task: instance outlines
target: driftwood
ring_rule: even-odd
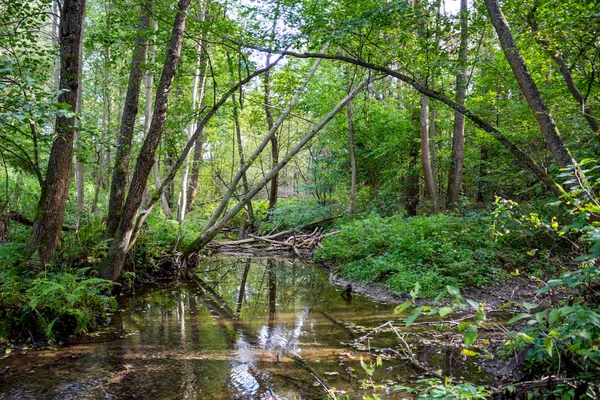
[[[301,258],[305,256],[309,256],[316,248],[321,246],[321,241],[326,237],[340,232],[336,231],[325,234],[324,235],[322,225],[329,222],[339,216],[333,216],[305,224],[292,229],[264,236],[251,235],[246,239],[222,242],[211,242],[207,246],[218,251],[233,252],[257,251],[262,252],[287,252],[291,250],[295,255]],[[314,226],[317,226],[309,233],[299,234],[297,233]]]

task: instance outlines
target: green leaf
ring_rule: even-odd
[[[520,313],[508,321],[508,324],[512,324],[523,319],[531,317],[531,314],[527,313]]]
[[[392,314],[393,315],[397,315],[402,313],[406,311],[412,304],[412,302],[411,301],[407,301],[397,306],[394,310]]]
[[[447,315],[453,311],[452,307],[441,307],[439,310],[439,314],[442,318],[443,317]]]
[[[472,308],[477,311],[480,307],[479,303],[473,300],[468,299],[466,300]]]
[[[544,339],[544,348],[551,358],[552,357],[552,353],[553,347],[554,342],[552,337],[549,336]]]
[[[459,296],[460,294],[460,290],[454,286],[448,285],[446,288],[449,294],[453,296]]]
[[[534,309],[540,306],[539,305],[539,304],[530,303],[528,302],[524,302],[522,305],[525,309],[529,311]]]
[[[476,325],[471,324],[465,331],[464,335],[463,336],[464,343],[467,348],[474,344],[477,339],[478,333],[478,329]]]
[[[482,322],[486,320],[486,315],[484,310],[482,309],[478,309],[475,316],[476,321]]]
[[[506,303],[499,307],[498,310],[501,310],[511,306],[512,305],[516,303],[514,301],[510,301]]]
[[[406,320],[406,327],[410,327],[414,322],[419,315],[420,315],[424,308],[424,306],[420,306],[415,309]]]
[[[413,290],[410,291],[410,295],[414,301],[418,295],[419,292],[421,288],[421,285],[418,283],[420,282],[416,282]]]

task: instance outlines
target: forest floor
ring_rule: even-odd
[[[487,285],[483,287],[468,287],[460,290],[463,297],[474,300],[480,303],[485,303],[486,310],[495,309],[509,302],[521,303],[525,301],[543,303],[547,296],[542,296],[535,293],[539,287],[533,279],[525,276],[513,276],[509,281],[495,285]],[[365,284],[349,280],[334,274],[333,266],[330,270],[330,279],[331,283],[337,286],[341,286],[352,285],[352,291],[368,297],[380,302],[384,303],[399,304],[411,298],[408,296],[400,296],[394,293],[382,283]],[[425,298],[417,301],[420,304],[426,304],[431,303],[433,299]]]

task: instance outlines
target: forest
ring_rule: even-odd
[[[600,397],[600,174],[600,2],[590,0],[0,0],[0,398],[98,398],[100,391],[116,398],[242,398],[595,399]],[[159,388],[150,367],[138,359],[104,360],[109,378],[67,377],[82,384],[72,393],[56,382],[51,373],[64,367],[58,360],[93,357],[108,350],[78,350],[81,344],[108,333],[119,337],[103,344],[116,353],[136,352],[146,342],[144,357],[179,360],[171,375],[183,381],[178,389]],[[256,384],[239,386],[233,372],[213,377],[214,393],[199,383],[207,352],[193,340],[221,343]],[[165,326],[181,335],[181,345],[163,357],[156,328]],[[316,317],[312,325],[328,324],[345,338],[328,343],[319,328],[294,328],[300,319]],[[46,372],[45,389],[27,386],[27,373]],[[450,352],[443,366],[422,353]],[[303,346],[314,333],[314,343],[327,342],[327,351]],[[400,360],[415,369],[413,375],[394,372]],[[278,330],[287,332],[285,344],[272,344]],[[254,361],[242,361],[245,348],[253,349]],[[57,353],[41,367],[44,350]],[[210,332],[200,329],[216,323],[220,328]],[[113,341],[130,341],[126,351]]]

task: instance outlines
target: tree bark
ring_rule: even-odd
[[[502,12],[497,0],[485,0],[488,15],[496,31],[501,46],[508,62],[517,80],[519,86],[528,103],[530,108],[534,115],[542,132],[544,139],[558,165],[562,168],[572,167],[577,176],[582,179],[583,175],[577,165],[566,146],[561,136],[554,120],[547,106],[543,100],[533,79],[530,74],[513,38],[509,25]]]
[[[77,226],[79,226],[79,220],[85,209],[85,171],[84,164],[80,161],[81,143],[82,139],[81,134],[81,122],[79,118],[75,120],[76,125],[74,141],[74,155],[73,160],[76,185],[77,201]],[[75,113],[79,116],[82,112],[82,79],[83,57],[83,42],[78,46],[82,49],[79,52],[78,92],[77,95],[77,101],[75,109]],[[84,29],[85,27],[85,9],[84,11],[80,40],[83,40]]]
[[[248,159],[244,168],[238,171],[235,177],[234,177],[228,190],[225,194],[219,205],[212,215],[205,228],[207,229],[213,226],[226,208],[235,188],[241,179],[243,175],[252,164],[258,157],[270,141],[275,132],[281,125],[299,99],[301,94],[306,88],[310,80],[316,71],[321,60],[315,60],[311,69],[308,74],[306,79],[301,87],[297,91],[287,106],[282,112],[274,124],[258,147]]]
[[[46,176],[38,205],[32,234],[28,243],[27,258],[38,252],[41,263],[45,265],[51,258],[61,236],[63,222],[72,170],[73,147],[76,123],[76,117],[70,113],[57,116],[55,124],[55,131],[56,137],[53,141],[49,158]],[[61,12],[59,32],[61,68],[60,73],[60,89],[64,91],[58,96],[58,102],[67,103],[72,111],[76,110],[80,71],[79,56],[81,49],[81,39],[86,0],[64,0]]]
[[[140,151],[119,226],[102,267],[102,277],[116,281],[120,278],[124,264],[135,222],[141,203],[148,177],[153,165],[156,151],[162,135],[167,114],[168,102],[169,95],[180,57],[187,14],[190,6],[190,0],[180,0],[178,4],[178,12],[175,18],[171,40],[163,68],[156,96],[153,116],[149,131]]]
[[[264,106],[268,130],[271,131],[273,127],[274,123],[273,117],[271,112],[270,95],[270,75],[268,70],[264,76]],[[272,212],[276,206],[278,194],[278,174],[276,174],[270,184],[269,195],[269,206],[268,210]],[[277,166],[279,154],[278,144],[278,140],[276,132],[274,132],[271,138],[271,167]],[[266,62],[268,65],[270,61],[270,55],[267,55]]]
[[[431,214],[436,213],[437,209],[437,202],[436,189],[433,176],[429,151],[429,111],[428,107],[429,103],[429,98],[426,96],[422,96],[421,100],[420,123],[421,155],[421,159],[427,195],[431,203]]]
[[[148,69],[145,75],[145,96],[146,102],[145,106],[144,127],[144,138],[146,138],[150,129],[153,113],[153,98],[154,74],[152,70]],[[151,42],[148,47],[147,64],[153,65],[155,61],[156,45],[155,46],[156,38],[156,33],[151,37]],[[162,185],[159,172],[158,163],[156,160],[152,167],[152,172],[157,189]],[[161,206],[166,217],[170,215],[170,206],[164,193],[160,195]],[[157,22],[153,20],[153,31],[156,32],[158,28]]]
[[[138,106],[143,72],[142,67],[146,58],[147,44],[146,32],[150,25],[150,15],[152,8],[152,0],[148,0],[142,5],[138,25],[138,34],[132,54],[132,60],[127,92],[125,100],[116,152],[110,192],[105,238],[112,238],[117,230],[121,217],[125,198],[134,128],[138,112]]]
[[[451,163],[448,177],[447,198],[446,204],[448,209],[453,209],[457,203],[462,189],[464,158],[464,151],[465,143],[464,132],[465,118],[462,113],[455,111],[454,116],[452,150]],[[460,7],[460,15],[461,35],[459,55],[459,60],[460,69],[456,79],[456,103],[462,106],[466,105],[465,104],[467,85],[467,67],[468,45],[468,19],[467,0],[461,0]]]
[[[232,98],[233,104],[233,108],[235,131],[237,141],[238,153],[239,160],[240,166],[243,169],[245,162],[241,133],[238,110],[237,101],[234,95]],[[255,217],[253,211],[252,202],[249,202],[246,207],[247,208],[248,216],[250,227],[254,226]],[[244,196],[248,194],[249,188],[248,180],[245,172],[242,176],[242,181],[244,192]]]
[[[267,71],[264,75],[264,107],[268,130],[271,131],[274,124],[274,120],[271,112],[270,91],[270,71]],[[269,205],[267,217],[268,219],[270,214],[276,207],[278,194],[278,174],[276,174],[271,181],[269,191]],[[279,152],[278,140],[276,132],[274,132],[271,138],[271,167],[273,168],[278,164]],[[272,46],[275,37],[277,21],[278,20],[280,7],[279,1],[277,1],[272,26],[270,44]],[[270,53],[267,53],[266,58],[266,65],[270,64]]]

